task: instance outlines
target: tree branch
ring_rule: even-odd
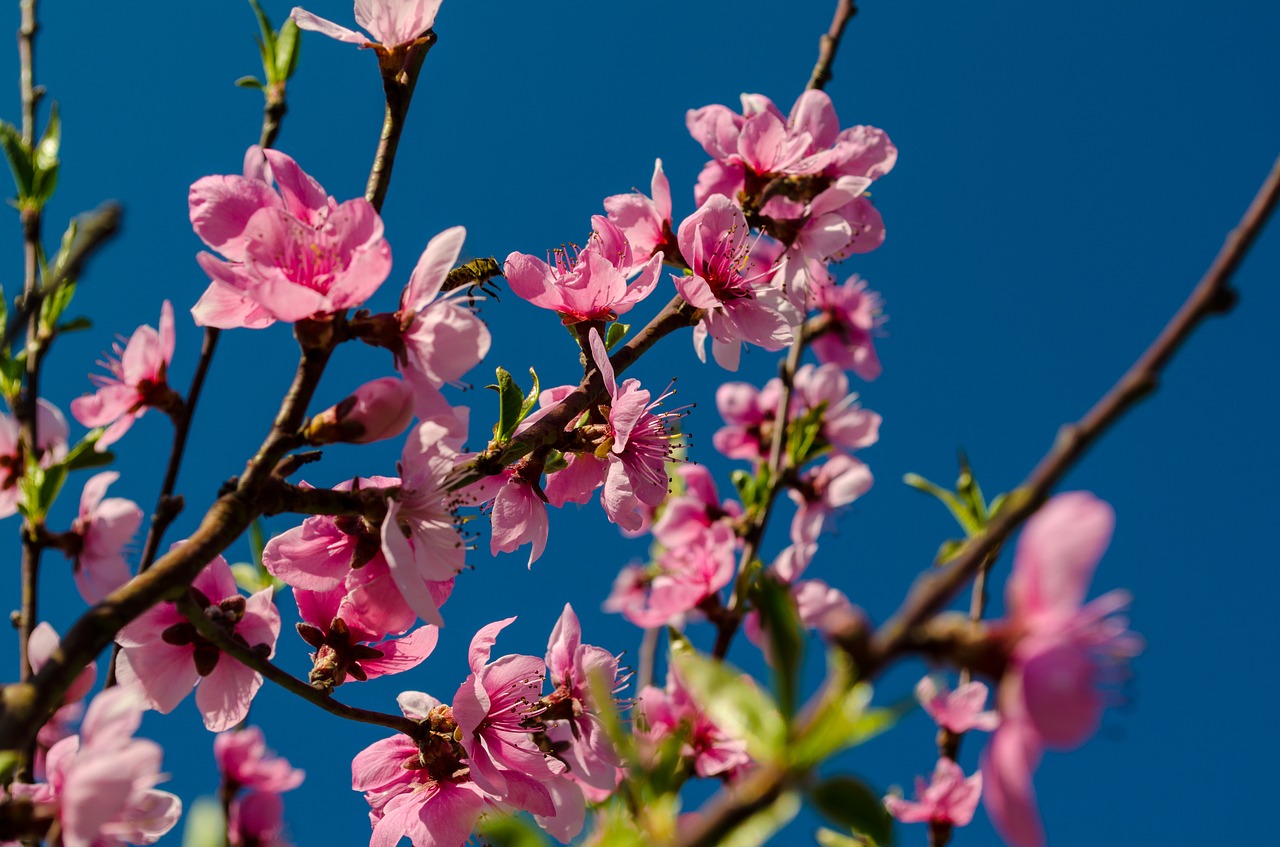
[[[820,37],[819,46],[819,56],[806,88],[820,90],[833,78],[832,66],[847,24],[858,12],[856,4],[853,0],[838,0],[832,23],[828,32]]]

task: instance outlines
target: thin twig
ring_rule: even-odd
[[[435,32],[428,32],[410,47],[403,58],[398,51],[379,51],[379,56],[386,103],[384,122],[366,190],[366,199],[380,212],[389,186],[395,158],[410,104],[425,57],[437,40]]]
[[[969,541],[962,553],[945,568],[918,580],[900,610],[875,633],[861,669],[872,674],[898,653],[914,628],[945,607],[958,590],[975,574],[983,561],[1046,500],[1050,491],[1087,449],[1141,399],[1153,392],[1166,365],[1198,325],[1207,318],[1231,310],[1236,298],[1229,281],[1280,200],[1280,157],[1237,226],[1229,233],[1220,252],[1186,301],[1156,339],[1122,377],[1077,423],[1062,427],[1053,446],[983,532]]]
[[[819,46],[819,56],[807,85],[808,89],[822,90],[833,77],[832,66],[846,26],[858,11],[856,4],[853,0],[838,0],[832,23],[828,32],[820,37]]]

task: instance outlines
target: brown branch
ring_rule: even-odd
[[[1237,297],[1228,283],[1280,199],[1280,157],[1238,225],[1228,236],[1218,255],[1186,301],[1147,350],[1081,420],[1061,428],[1054,445],[983,532],[969,541],[961,555],[945,568],[918,580],[900,610],[876,632],[859,664],[862,675],[871,676],[897,655],[915,627],[943,609],[953,596],[977,572],[985,558],[996,550],[1047,498],[1052,488],[1102,434],[1118,421],[1136,403],[1156,389],[1162,370],[1198,325],[1208,317],[1229,311]]]
[[[335,700],[328,694],[295,677],[254,652],[251,648],[234,640],[208,618],[187,593],[177,604],[178,610],[194,625],[201,635],[231,657],[288,691],[339,717],[354,721],[383,726],[414,737],[420,728],[417,722],[403,716],[387,714],[346,705]]]
[[[409,46],[403,54],[399,48],[390,50],[377,48],[386,100],[385,118],[366,190],[366,199],[380,212],[390,183],[391,174],[408,110],[425,57],[437,40],[436,34],[430,31]]]
[[[819,56],[806,88],[820,90],[833,78],[832,66],[846,26],[858,11],[856,4],[853,0],[838,0],[832,23],[828,32],[820,37],[819,46]]]

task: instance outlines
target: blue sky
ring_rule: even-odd
[[[879,347],[885,375],[861,389],[863,404],[885,416],[880,444],[863,452],[878,481],[825,545],[813,570],[882,620],[953,528],[943,509],[897,481],[909,470],[946,482],[963,446],[988,492],[1014,487],[1051,443],[1056,427],[1081,415],[1152,339],[1209,263],[1279,152],[1280,8],[1262,3],[1127,2],[1075,8],[1027,3],[949,4],[868,1],[851,26],[828,89],[843,122],[880,125],[901,149],[897,169],[874,187],[890,235],[881,251],[845,263],[884,295],[890,319]],[[1240,307],[1196,332],[1158,390],[1096,447],[1064,485],[1092,490],[1117,508],[1117,534],[1097,574],[1095,593],[1121,586],[1134,592],[1133,626],[1149,644],[1098,738],[1078,753],[1047,756],[1036,780],[1051,843],[1246,843],[1272,834],[1267,808],[1278,754],[1273,614],[1280,591],[1274,535],[1280,453],[1276,446],[1280,236],[1273,224],[1239,273]],[[693,211],[691,185],[706,156],[683,128],[686,109],[765,92],[786,109],[805,83],[832,10],[827,2],[473,3],[445,0],[383,213],[397,268],[371,306],[389,309],[427,239],[447,226],[466,225],[469,255],[535,252],[584,238],[604,196],[647,185],[655,157],[664,158],[679,218]],[[199,331],[181,318],[204,288],[186,212],[186,187],[203,174],[235,172],[259,129],[259,95],[230,85],[256,68],[252,17],[246,3],[130,4],[43,4],[37,75],[63,110],[64,162],[47,229],[109,197],[126,206],[125,232],[92,265],[75,303],[96,328],[60,341],[49,363],[48,397],[65,409],[112,336],[155,321],[166,296],[180,313],[174,383],[185,386],[198,351]],[[519,613],[498,647],[537,654],[566,599],[581,613],[587,639],[634,657],[638,631],[598,609],[619,566],[644,555],[644,543],[623,541],[596,507],[554,516],[549,550],[530,572],[519,554],[492,560],[478,554],[446,610],[449,623],[436,654],[415,673],[341,695],[386,710],[401,686],[449,696],[465,674],[465,644],[480,624]],[[361,194],[381,121],[381,94],[372,54],[308,35],[279,143],[340,200]],[[263,435],[296,360],[287,328],[224,335],[179,485],[189,504],[172,537],[190,529],[223,480],[237,472]],[[297,844],[360,843],[367,835],[364,801],[349,789],[349,758],[380,733],[336,722],[267,688],[253,710],[272,744],[310,774],[287,802]],[[554,318],[508,294],[482,308],[497,341],[476,382],[500,364],[516,374],[535,364],[546,385],[571,380],[578,354]],[[720,423],[710,396],[724,372],[696,361],[686,335],[669,338],[634,374],[654,387],[678,374],[699,459],[726,478],[731,465],[711,455],[710,436]],[[188,799],[214,789],[210,739],[189,700],[170,719],[148,719],[143,732],[166,743],[172,788]],[[932,730],[921,714],[839,764],[887,787],[933,768]],[[120,494],[153,503],[170,426],[152,413],[119,446]],[[392,469],[398,444],[332,451],[305,476],[316,485]],[[379,350],[343,350],[320,388],[317,410],[390,366]],[[45,571],[46,612],[63,630],[83,607],[55,553]],[[13,214],[0,261],[18,279],[20,232]],[[305,645],[286,630],[279,661],[303,675]],[[886,677],[879,694],[893,701],[916,680],[916,667]],[[764,382],[775,359],[756,350],[738,378]],[[466,394],[480,432],[493,413],[490,394]],[[349,23],[349,2],[315,0],[312,12]],[[956,843],[994,843],[983,815]],[[16,73],[0,117],[18,119]],[[17,533],[5,596],[16,606]],[[902,827],[903,843],[924,844],[923,830]],[[785,843],[807,843],[808,817]],[[756,667],[750,647],[740,644],[733,658]],[[12,42],[3,43],[5,67],[17,68]],[[783,545],[782,531],[768,537],[766,554]],[[963,764],[971,769],[979,745],[968,743]],[[266,5],[278,21],[289,7]]]

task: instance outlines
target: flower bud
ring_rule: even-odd
[[[364,384],[351,395],[336,405],[313,417],[304,429],[303,436],[309,444],[320,445],[338,442],[367,443],[397,436],[406,429],[413,417],[413,393],[409,386],[395,377],[385,377]]]

